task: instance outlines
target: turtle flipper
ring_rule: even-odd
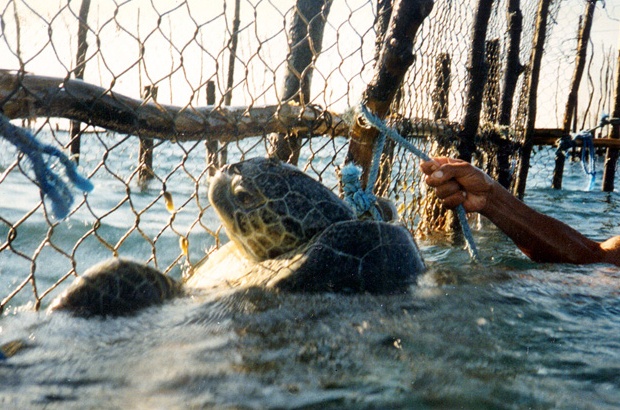
[[[405,292],[414,281],[418,274],[425,269],[424,263],[416,244],[408,230],[402,226],[376,221],[347,221],[334,224],[324,231],[305,251],[305,255],[290,272],[291,273],[273,285],[281,290],[312,292],[329,291],[344,292],[397,293]]]
[[[122,259],[115,258],[103,262],[90,268],[72,283],[69,288],[56,298],[49,307],[49,311],[61,310],[66,311],[76,316],[88,317],[95,316],[120,316],[132,314],[143,308],[161,303],[182,293],[180,284],[153,268],[143,264]]]

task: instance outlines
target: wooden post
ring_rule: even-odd
[[[444,53],[438,55],[435,62],[434,83],[434,88],[431,95],[432,100],[433,116],[435,120],[447,120],[449,116],[449,94],[451,79],[451,59],[450,54]],[[443,207],[434,190],[429,190],[425,196],[421,198],[419,205],[421,218],[418,228],[420,232],[425,234],[435,231],[448,231],[455,227],[453,214]],[[441,140],[434,140],[431,149],[433,156],[454,156],[454,148],[441,143]]]
[[[392,0],[377,0],[377,15],[374,24],[376,34],[375,43],[375,64],[377,64],[379,60],[379,56],[383,45],[385,35],[387,32],[392,13]]]
[[[577,48],[577,52],[573,76],[565,109],[562,129],[568,134],[569,132],[574,113],[576,112],[578,93],[586,62],[586,56],[595,7],[597,0],[587,0],[585,12],[579,28]],[[552,184],[552,188],[561,190],[565,160],[563,153],[557,153],[555,159],[555,166]]]
[[[231,37],[228,45],[229,51],[229,61],[227,79],[227,88],[224,97],[224,106],[230,106],[232,101],[232,91],[234,84],[234,74],[235,62],[237,58],[236,53],[238,41],[238,36],[240,24],[240,0],[235,0],[234,16],[233,21]],[[227,163],[227,143],[223,143],[221,148],[219,150],[219,158],[215,157],[217,161],[214,163],[218,168]],[[216,152],[218,143],[216,141],[214,144]],[[213,90],[213,94],[215,97],[215,90]]]
[[[524,69],[520,62],[519,57],[522,29],[522,25],[523,17],[520,8],[520,0],[509,0],[507,4],[508,24],[508,36],[507,55],[498,115],[498,122],[500,125],[507,126],[511,124],[513,101],[518,79]],[[513,177],[510,168],[510,159],[514,154],[513,146],[506,141],[498,148],[497,159],[497,181],[503,186],[507,188],[511,185]]]
[[[509,186],[510,180],[510,155],[514,153],[510,148],[512,145],[510,141],[497,132],[493,131],[483,134],[486,140],[480,141],[481,145],[490,147],[490,151],[485,153],[485,158],[479,157],[479,167],[484,165],[485,171],[504,186]],[[486,51],[488,66],[487,81],[485,86],[484,95],[485,102],[484,107],[484,116],[487,123],[498,123],[499,119],[499,112],[501,99],[499,82],[500,78],[500,44],[499,39],[494,39],[487,42]]]
[[[304,105],[309,103],[310,99],[311,83],[315,62],[322,49],[324,29],[331,6],[333,0],[297,0],[289,33],[289,48],[284,83],[281,100],[285,102],[294,101]],[[269,155],[296,165],[298,161],[301,145],[301,139],[299,135],[273,134],[270,136]]]
[[[16,51],[15,53],[20,65],[19,71],[25,71],[24,67],[24,63],[22,58],[21,45],[21,28],[20,19],[17,7],[17,2],[13,2],[13,14],[15,26],[15,31]]]
[[[379,175],[375,184],[374,191],[377,196],[387,196],[390,186],[395,144],[391,139],[386,139],[380,163]],[[379,58],[383,44],[384,39],[387,32],[392,13],[392,0],[377,0],[377,15],[374,24],[376,34],[375,43],[375,57],[374,55],[375,67],[379,62]],[[400,101],[402,94],[402,83],[394,98],[391,108],[396,109],[395,105]]]
[[[612,192],[614,189],[614,182],[619,153],[618,149],[614,148],[607,148],[604,169],[602,190],[605,192]],[[620,50],[619,48],[616,66],[615,92],[614,108],[612,114],[612,118],[620,118]],[[615,139],[620,139],[620,125],[613,125],[612,132],[611,130],[610,138]]]
[[[499,87],[500,67],[500,42],[498,38],[486,41],[485,52],[486,58],[487,80],[484,87],[484,116],[487,122],[494,123],[498,121],[499,100],[500,91]]]
[[[88,44],[86,40],[88,28],[87,22],[90,5],[90,0],[82,0],[79,12],[79,24],[77,36],[78,42],[76,61],[76,66],[74,70],[74,75],[76,79],[84,79],[86,53],[88,48]],[[81,123],[78,121],[71,121],[70,126],[70,150],[73,158],[76,163],[79,163],[79,158],[81,142],[81,134],[80,129]]]
[[[153,166],[153,139],[149,138],[139,137],[139,159],[138,182],[141,187],[154,177]],[[143,92],[143,99],[145,102],[150,99],[156,102],[158,88],[155,86],[145,86]]]
[[[419,27],[432,10],[433,4],[432,0],[409,1],[405,0],[396,0],[393,4],[393,9],[388,30],[385,36],[378,62],[375,66],[375,72],[362,97],[362,102],[376,115],[380,118],[385,117],[408,69],[414,60],[413,51],[414,40]],[[372,160],[373,147],[378,134],[375,128],[367,128],[361,119],[357,119],[350,129],[350,142],[346,162],[353,162],[362,167],[362,186],[366,185]]]
[[[523,140],[523,143],[517,178],[515,182],[515,194],[521,199],[523,198],[530,164],[530,160],[533,143],[532,139],[535,125],[537,105],[537,90],[539,81],[541,64],[546,36],[546,31],[550,5],[552,0],[540,0],[538,8],[529,67],[529,77],[527,81],[526,96],[527,105],[526,122]]]
[[[435,86],[431,96],[432,98],[433,116],[435,120],[448,119],[449,113],[449,94],[451,79],[451,59],[449,54],[445,53],[442,53],[437,56],[435,64]]]
[[[473,30],[471,49],[468,59],[467,69],[468,73],[469,83],[468,91],[465,100],[467,103],[464,117],[462,130],[459,134],[458,157],[463,160],[470,162],[476,146],[476,137],[479,125],[484,87],[487,77],[487,69],[485,59],[485,45],[487,28],[491,13],[493,4],[493,0],[479,0],[477,7]]]
[[[499,113],[499,125],[510,125],[511,121],[513,101],[518,79],[524,69],[520,62],[519,57],[522,29],[522,25],[523,17],[520,9],[519,0],[509,0],[507,5],[508,19],[508,33],[509,39],[507,49],[507,57],[505,69]]]
[[[208,176],[210,177],[214,176],[218,168],[223,164],[218,161],[218,149],[219,145],[217,140],[214,139],[205,141],[205,143],[207,154],[206,159],[208,170]],[[207,105],[214,105],[216,100],[215,89],[215,82],[211,80],[207,82],[206,89],[206,101]]]

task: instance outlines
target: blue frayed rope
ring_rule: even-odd
[[[582,168],[585,174],[590,176],[590,180],[588,186],[588,190],[592,190],[594,186],[596,175],[596,154],[594,145],[593,140],[593,135],[591,131],[587,130],[579,133],[575,138],[575,140],[581,139],[582,143],[581,156],[581,160]]]
[[[389,127],[378,117],[371,113],[364,104],[359,104],[359,110],[363,118],[380,132],[382,140],[385,141],[385,135],[402,146],[424,161],[429,161],[432,159],[426,153],[420,150],[404,138],[393,129]],[[461,204],[455,210],[458,219],[464,236],[466,241],[466,245],[471,258],[476,261],[479,260],[478,252],[474,240],[472,232],[466,218],[466,212]],[[374,175],[375,179],[378,174],[379,160],[383,147],[383,143],[381,143],[380,151],[377,143],[375,147],[373,162],[369,176],[369,180],[367,187],[371,189],[374,187],[374,179],[371,185],[370,176]]]
[[[380,214],[375,205],[377,199],[373,192],[374,186],[379,173],[380,161],[381,156],[385,143],[386,135],[381,133],[373,150],[373,158],[371,168],[369,174],[366,190],[363,190],[361,184],[361,169],[352,163],[345,165],[341,171],[341,178],[345,201],[349,203],[354,209],[358,217],[369,212],[375,221],[382,219]]]
[[[583,130],[578,133],[572,138],[568,135],[560,139],[556,152],[556,156],[565,156],[566,151],[577,146],[577,141],[582,141],[581,160],[582,168],[585,174],[590,176],[590,180],[588,186],[588,190],[592,190],[594,186],[596,175],[596,169],[595,165],[596,161],[596,154],[593,141],[594,137],[594,131],[607,125],[620,125],[620,118],[612,118],[607,114],[603,114],[600,119],[599,123],[594,128]]]
[[[361,176],[361,172],[360,168],[352,163],[350,163],[341,168],[341,176],[340,176],[343,188],[344,199],[354,210],[358,217],[370,211],[374,219],[377,219],[376,215],[372,210],[376,211],[374,206],[376,199],[373,193],[368,194],[368,192],[362,189],[360,178]]]
[[[28,157],[35,175],[36,180],[42,193],[51,200],[53,213],[59,219],[64,219],[68,214],[73,203],[73,196],[69,187],[62,178],[53,172],[50,168],[50,164],[55,157],[64,167],[66,178],[81,191],[89,192],[93,190],[93,184],[78,173],[75,165],[65,154],[53,146],[41,143],[27,130],[13,125],[6,116],[0,113],[0,135],[2,136]]]

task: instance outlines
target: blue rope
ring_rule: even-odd
[[[64,219],[68,214],[73,201],[73,196],[69,187],[60,177],[51,170],[51,162],[55,158],[64,166],[66,178],[79,189],[86,192],[92,191],[93,187],[92,183],[78,173],[75,165],[66,155],[56,148],[50,145],[40,143],[31,133],[24,129],[13,125],[6,116],[0,113],[0,134],[28,157],[35,175],[36,180],[42,193],[51,200],[53,213],[59,219]]]
[[[341,171],[341,179],[343,187],[344,197],[345,201],[353,208],[358,217],[370,211],[374,219],[378,219],[377,216],[373,210],[376,211],[374,205],[376,198],[373,193],[368,194],[368,192],[362,189],[360,180],[361,172],[360,168],[351,163],[344,166]]]
[[[363,190],[361,184],[361,169],[352,163],[345,165],[341,171],[341,178],[345,200],[353,207],[358,217],[369,212],[374,220],[381,220],[382,217],[376,207],[374,206],[377,198],[374,194],[373,189],[379,174],[381,156],[385,145],[386,135],[381,133],[373,149],[373,157],[369,174],[366,190]]]
[[[387,136],[424,161],[431,160],[430,156],[420,150],[405,139],[393,129],[387,126],[381,119],[370,112],[364,104],[360,104],[359,109],[364,119],[378,130],[382,135]],[[474,240],[472,232],[466,218],[466,212],[461,204],[455,210],[461,228],[466,241],[466,246],[472,260],[479,260],[478,252]],[[373,161],[373,167],[379,167],[374,163],[379,161]],[[367,186],[374,187],[369,183]]]
[[[582,130],[572,138],[568,135],[562,137],[559,142],[556,152],[556,156],[566,156],[566,151],[577,146],[576,141],[582,140],[581,160],[582,168],[585,174],[590,176],[590,180],[588,186],[588,190],[592,190],[594,186],[596,175],[596,155],[593,141],[594,137],[594,131],[607,125],[620,125],[620,118],[612,118],[607,114],[603,114],[600,119],[598,125],[590,129]]]
[[[582,168],[585,174],[590,176],[590,181],[588,185],[588,190],[592,190],[594,186],[596,175],[596,155],[593,140],[593,133],[589,130],[584,131],[576,135],[575,140],[582,139],[581,160]]]

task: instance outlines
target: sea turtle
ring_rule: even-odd
[[[146,305],[159,303],[192,288],[213,289],[237,289],[257,286],[295,292],[350,292],[397,293],[406,291],[424,265],[416,244],[408,230],[400,224],[357,219],[351,207],[329,189],[294,166],[270,158],[255,158],[223,167],[210,182],[209,199],[231,240],[195,268],[190,278],[181,285],[151,267],[117,258],[91,268],[52,303],[51,310],[68,310],[79,315],[117,315],[132,312]]]

